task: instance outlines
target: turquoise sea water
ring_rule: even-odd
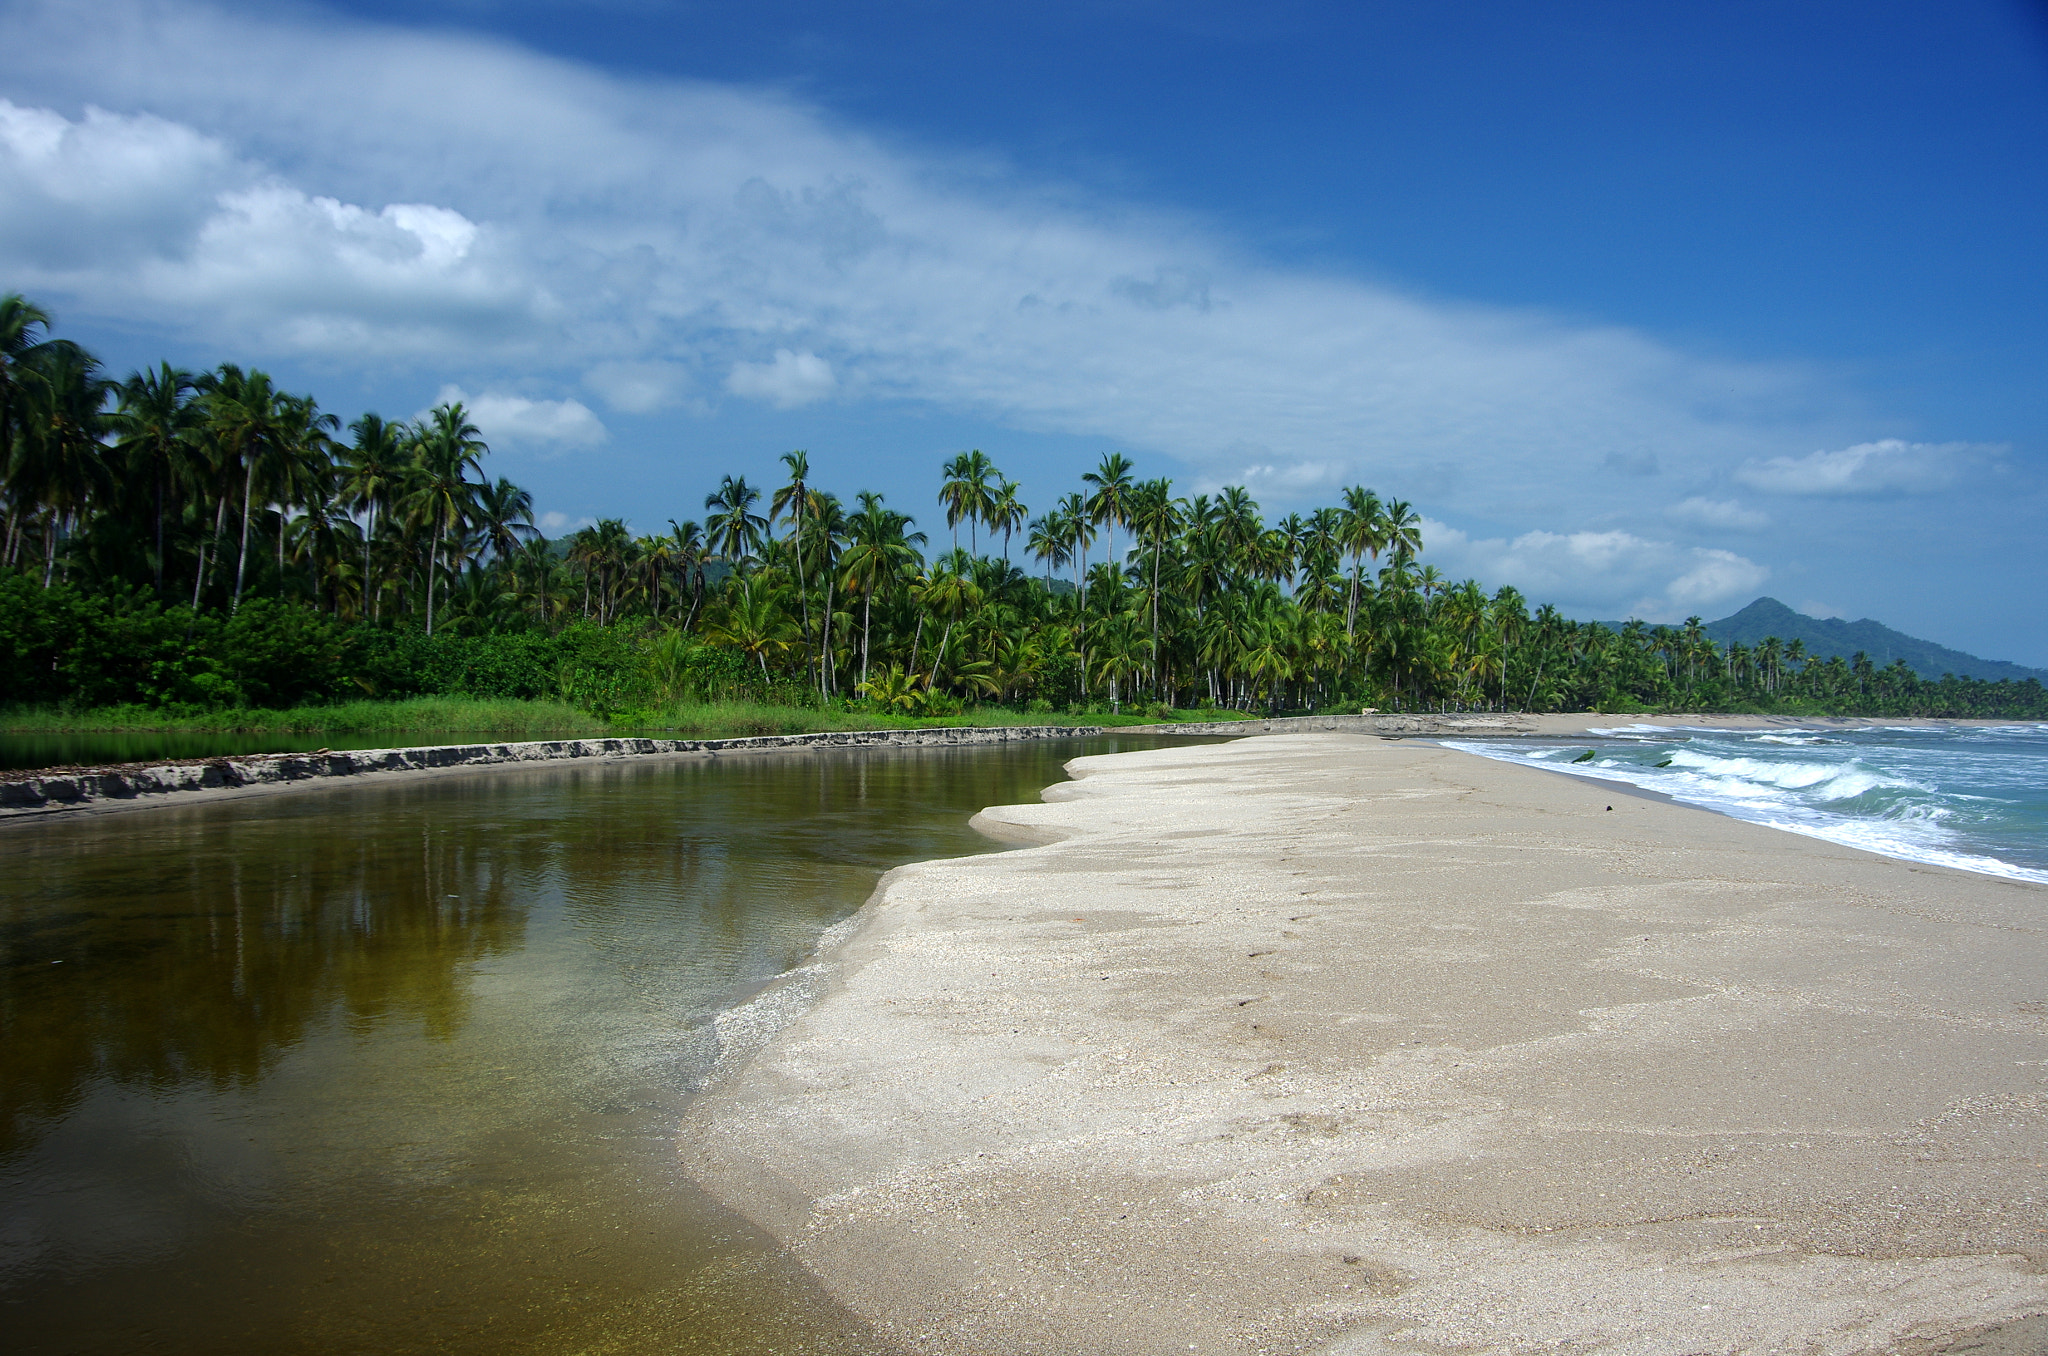
[[[1577,740],[1453,740],[1448,746],[1500,760],[1596,779],[1622,782],[1742,819],[1900,858],[2012,878],[2048,882],[2048,724],[1945,726],[1904,724],[1866,729],[1778,728],[1763,730],[1700,729],[1634,724],[1599,729]]]

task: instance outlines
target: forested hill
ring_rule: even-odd
[[[2048,680],[2048,671],[1995,660],[1987,660],[1899,632],[1869,618],[1849,622],[1836,618],[1814,618],[1798,613],[1774,598],[1759,598],[1730,617],[1704,624],[1704,633],[1723,647],[1734,641],[1752,647],[1772,634],[1785,642],[1802,641],[1811,656],[1822,659],[1838,655],[1846,660],[1861,650],[1880,668],[1901,657],[1922,678],[1936,681],[1946,672],[1990,681],[2036,679]]]

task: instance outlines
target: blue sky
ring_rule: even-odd
[[[621,515],[645,531],[691,516],[723,472],[773,479],[781,451],[803,446],[826,486],[879,489],[934,527],[937,462],[980,446],[1043,507],[1109,449],[1193,492],[1244,482],[1273,515],[1314,506],[1354,482],[1416,502],[1438,568],[1555,601],[1577,616],[1717,617],[1766,592],[1810,612],[1868,616],[1982,654],[2048,665],[2048,547],[2048,20],[2025,4],[1039,4],[364,4],[318,7],[0,0],[0,284],[29,293],[120,370],[156,359],[260,364],[340,413],[410,414],[455,393],[478,409],[499,472],[531,486],[551,525]]]

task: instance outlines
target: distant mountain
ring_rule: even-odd
[[[1823,660],[1838,655],[1846,660],[1861,650],[1881,669],[1901,657],[1921,678],[1937,680],[1945,673],[1994,681],[2034,678],[2048,682],[2048,671],[1995,660],[1987,660],[1901,633],[1869,618],[1851,622],[1833,618],[1814,618],[1796,612],[1776,599],[1760,598],[1729,617],[1702,625],[1704,632],[1720,646],[1737,641],[1751,647],[1773,634],[1783,641],[1802,640],[1809,655]],[[1606,623],[1618,630],[1620,624]]]

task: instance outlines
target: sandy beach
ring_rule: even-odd
[[[1308,733],[1080,760],[1044,804],[995,807],[976,821],[1029,849],[898,869],[812,972],[733,1018],[731,1068],[688,1111],[680,1146],[690,1174],[783,1241],[838,1299],[906,1351],[957,1353],[1926,1352],[2048,1349],[2048,1140],[2048,887],[1918,866],[1420,742]]]

